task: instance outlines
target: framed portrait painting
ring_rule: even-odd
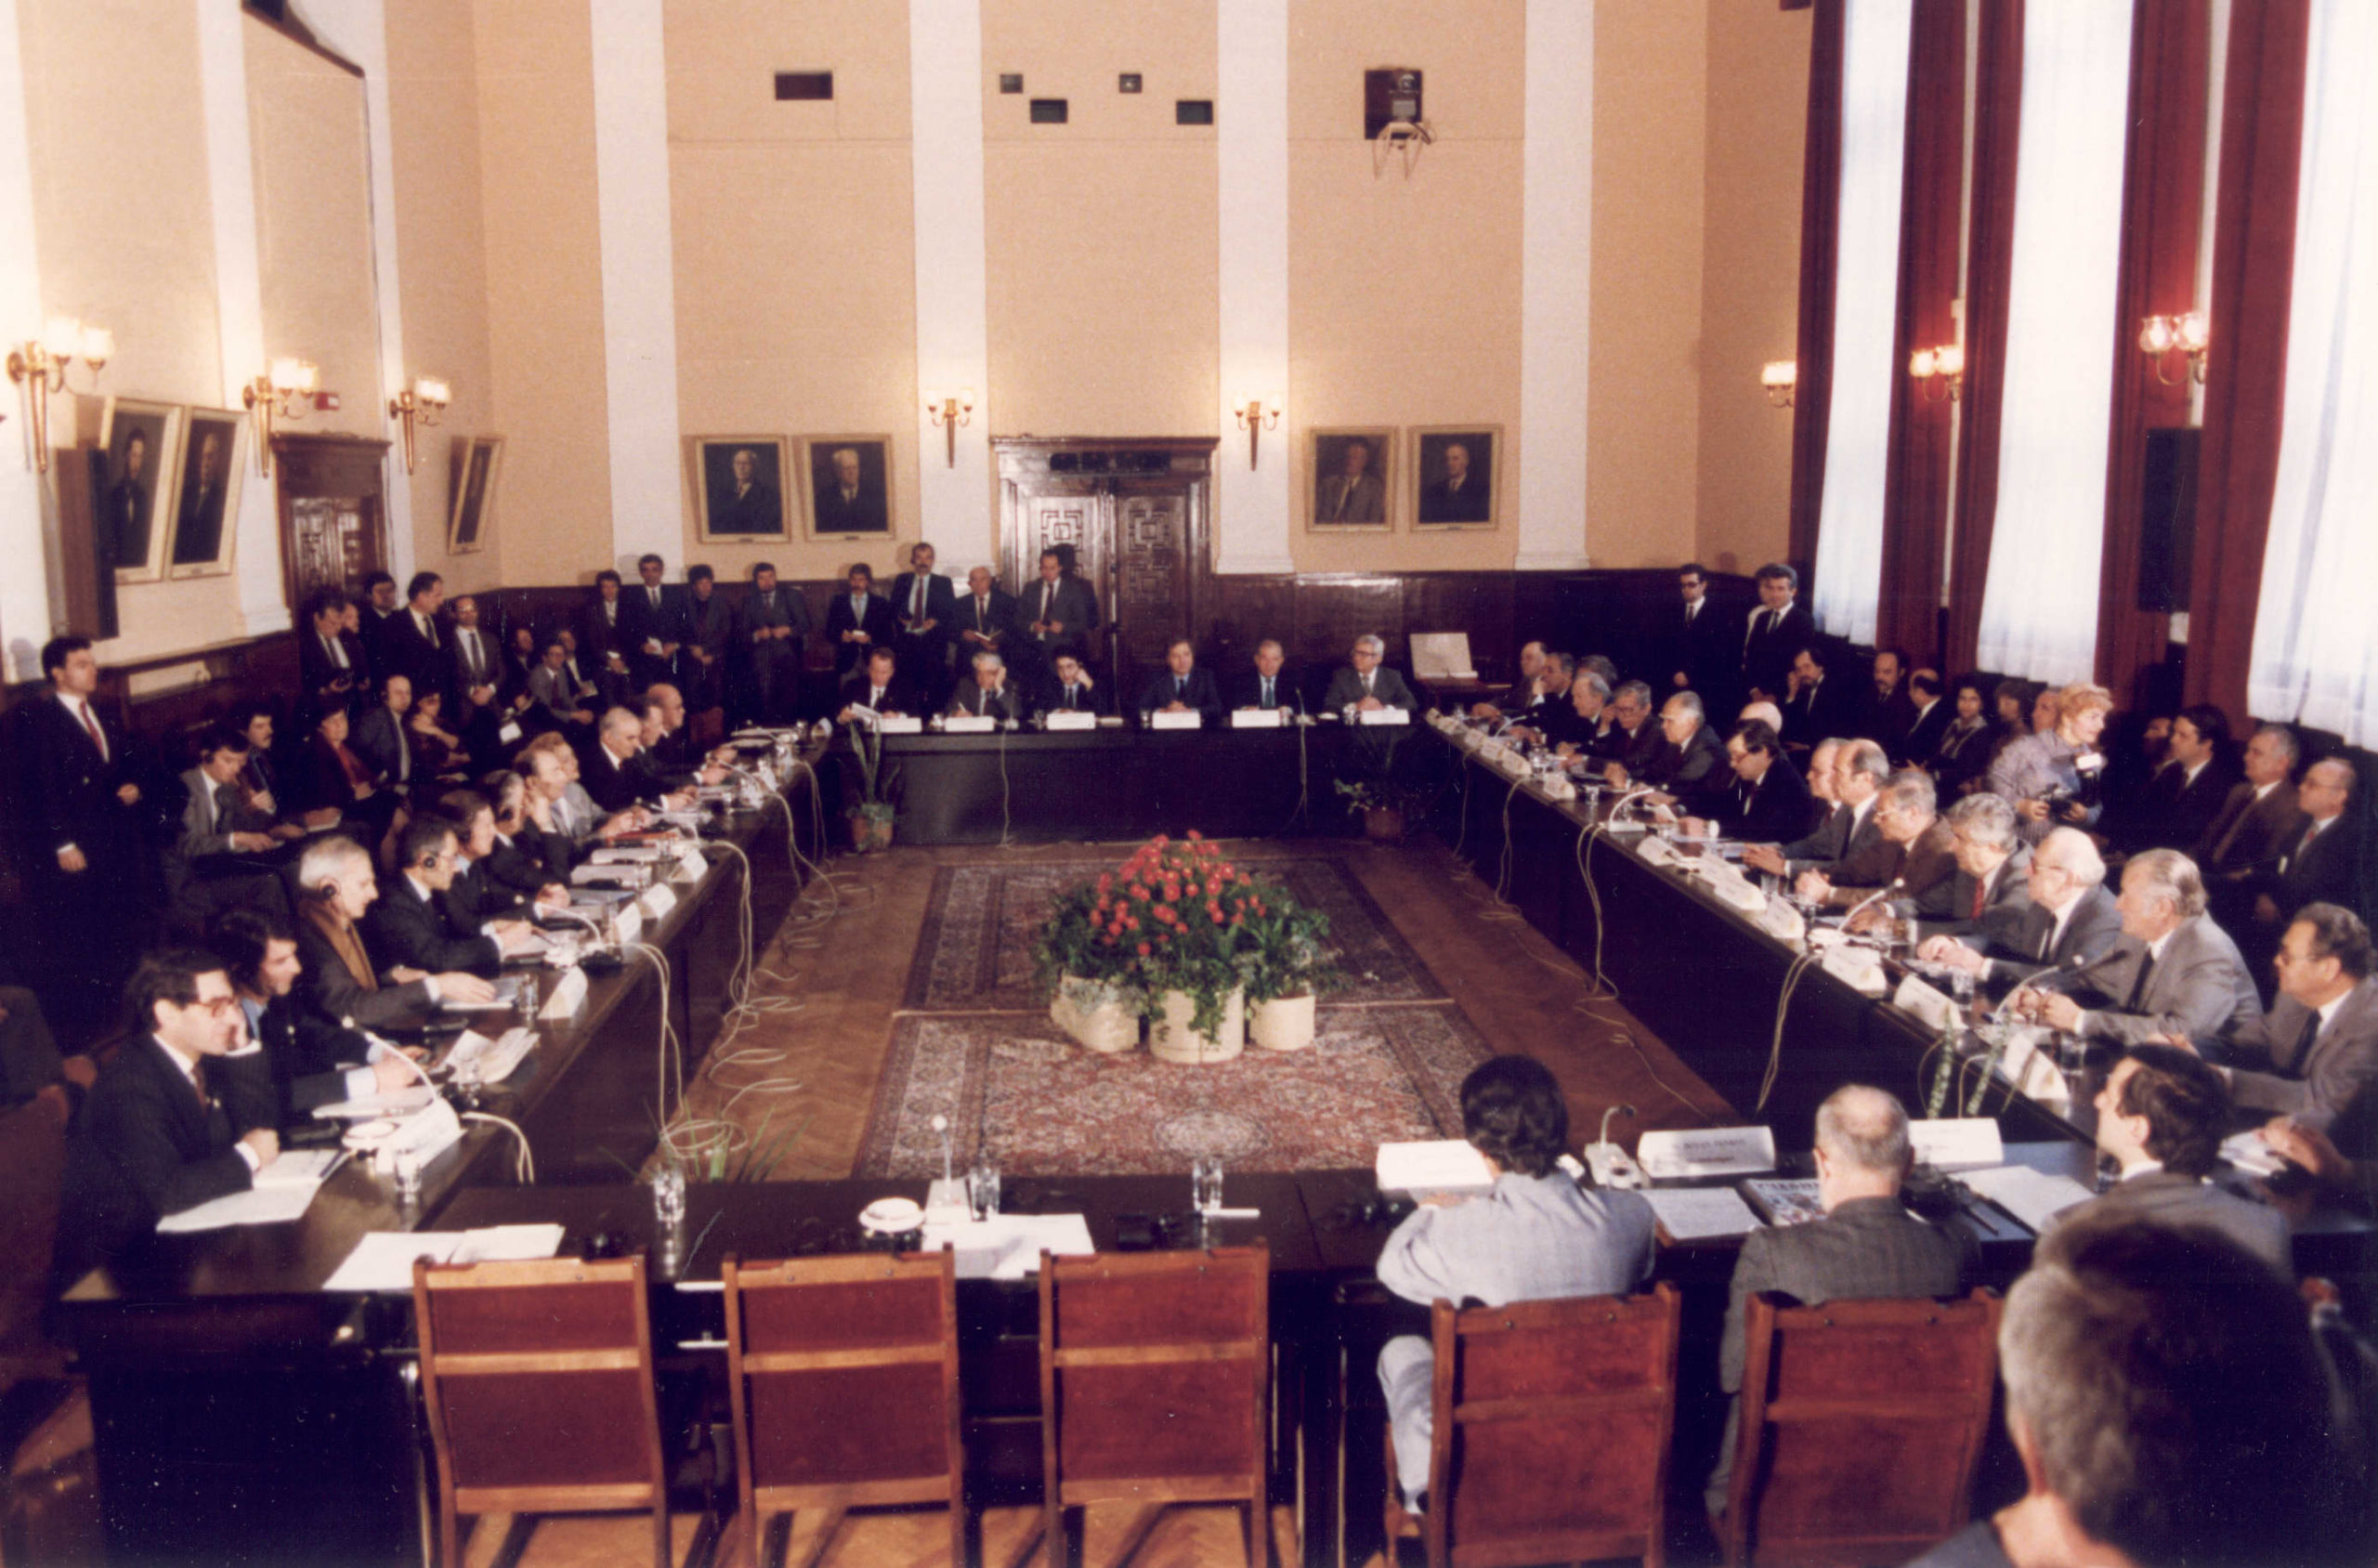
[[[176,475],[170,541],[167,552],[167,575],[176,580],[226,574],[231,569],[248,422],[242,412],[193,407],[187,409],[185,431]]]
[[[1392,457],[1395,441],[1392,428],[1313,428],[1308,431],[1309,530],[1321,532],[1383,531],[1392,526],[1390,501],[1393,493]]]
[[[787,477],[791,468],[789,438],[783,436],[712,436],[692,438],[699,538],[705,542],[753,542],[789,540],[791,531]]]
[[[1497,523],[1502,428],[1498,425],[1418,427],[1413,430],[1413,471],[1416,489],[1416,527],[1421,529],[1492,528]]]
[[[115,582],[154,581],[162,578],[171,515],[169,509],[185,411],[179,406],[110,396],[104,405],[95,481],[95,552],[101,569],[111,569]]]
[[[893,530],[888,503],[892,437],[882,434],[858,436],[815,436],[802,439],[803,468],[808,497],[808,533],[815,539],[891,538]]]
[[[458,467],[452,490],[453,502],[450,516],[449,553],[466,554],[483,549],[493,525],[504,442],[503,436],[480,435],[454,443]]]

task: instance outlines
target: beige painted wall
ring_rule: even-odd
[[[472,0],[407,0],[387,31],[387,68],[398,263],[407,379],[428,374],[448,381],[455,399],[437,428],[418,432],[419,466],[412,477],[412,529],[416,567],[444,574],[450,595],[503,583],[510,499],[518,479],[509,464],[498,482],[493,527],[484,549],[457,556],[447,553],[449,517],[459,459],[473,436],[496,432],[490,333],[478,86]]]
[[[585,0],[472,0],[479,113],[481,201],[493,432],[507,437],[496,528],[511,581],[526,583],[587,581],[608,562],[611,537],[607,414],[608,401],[595,178],[590,18]]]
[[[1700,555],[1713,569],[1750,572],[1787,549],[1792,414],[1770,406],[1757,380],[1766,360],[1793,358],[1797,328],[1801,175],[1812,11],[1782,12],[1770,0],[1709,0],[1707,150],[1705,224],[1706,256],[1701,299],[1699,514]]]
[[[1522,0],[1442,0],[1389,8],[1355,0],[1293,0],[1290,12],[1290,267],[1292,554],[1300,571],[1508,568],[1517,550],[1515,513],[1522,436],[1519,426],[1520,300],[1525,9]],[[1392,466],[1391,532],[1332,537],[1307,531],[1312,475],[1306,434],[1313,428],[1448,425],[1501,425],[1505,436],[1499,487],[1504,521],[1494,531],[1416,532],[1412,443],[1400,438]],[[1362,137],[1365,69],[1413,65],[1424,71],[1424,111],[1436,135],[1406,179],[1398,162],[1375,174],[1372,145]]]
[[[908,44],[905,8],[871,0],[673,0],[664,12],[669,92],[673,233],[685,524],[682,561],[705,561],[733,578],[764,558],[789,578],[830,577],[861,555],[886,576],[906,546],[806,541],[801,523],[800,438],[861,434],[891,437],[892,510],[895,535],[909,542],[918,534],[913,194],[910,181]],[[791,437],[792,543],[707,544],[698,539],[693,439],[730,436]],[[819,102],[777,102],[771,75],[775,70],[832,70],[834,98]]]

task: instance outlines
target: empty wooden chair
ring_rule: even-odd
[[[812,1546],[812,1561],[822,1555],[847,1509],[939,1501],[948,1505],[952,1564],[967,1561],[953,1253],[906,1256],[864,1254],[743,1265],[730,1255],[722,1265],[745,1561],[757,1565],[765,1520],[779,1510],[827,1509]]]
[[[1665,1503],[1674,1419],[1679,1298],[1675,1286],[1662,1282],[1649,1295],[1548,1300],[1460,1311],[1443,1300],[1432,1306],[1434,1368],[1430,1487],[1426,1512],[1415,1517],[1403,1507],[1389,1442],[1386,1520],[1389,1542],[1418,1535],[1432,1568],[1572,1561],[1633,1556],[1656,1568],[1664,1561]]]
[[[1267,1560],[1268,1249],[1261,1247],[1055,1259],[1044,1252],[1040,1263],[1040,1365],[1047,1559],[1052,1568],[1069,1561],[1067,1509],[1100,1502],[1134,1501],[1146,1510],[1128,1537],[1134,1545],[1162,1506],[1181,1502],[1237,1501],[1245,1508],[1245,1552],[1250,1567]]]
[[[644,1259],[613,1261],[557,1260],[441,1266],[415,1262],[414,1299],[421,1373],[438,1464],[440,1546],[442,1568],[460,1568],[460,1515],[646,1509],[652,1514],[655,1562],[664,1568],[672,1561],[667,1483],[659,1423]]]
[[[9,1196],[0,1206],[0,1387],[19,1376],[56,1377],[64,1369],[64,1354],[46,1341],[40,1317],[48,1295],[66,1149],[66,1132],[62,1120],[50,1105],[36,1099],[0,1113],[0,1192]]]
[[[1979,1289],[1964,1300],[1838,1300],[1816,1307],[1789,1306],[1789,1298],[1763,1292],[1749,1303],[1738,1438],[1727,1509],[1718,1529],[1728,1564],[1897,1564],[1916,1556],[1968,1522],[1973,1475],[1989,1424],[1995,1384],[1995,1339],[2002,1303],[1993,1293]]]

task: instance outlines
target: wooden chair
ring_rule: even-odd
[[[730,1255],[722,1264],[744,1555],[757,1568],[766,1517],[811,1507],[828,1509],[809,1561],[820,1558],[850,1508],[939,1501],[948,1505],[952,1564],[967,1561],[953,1253],[907,1256],[867,1254],[743,1265]]]
[[[1165,1505],[1182,1502],[1239,1501],[1245,1509],[1245,1552],[1249,1568],[1268,1561],[1267,1443],[1269,1259],[1266,1247],[1040,1259],[1040,1367],[1047,1559],[1052,1568],[1068,1563],[1067,1509],[1125,1499],[1146,1505],[1125,1536],[1127,1558]]]
[[[656,1565],[668,1568],[672,1558],[666,1467],[662,1457],[644,1259],[612,1261],[557,1260],[441,1266],[415,1262],[414,1299],[421,1373],[438,1464],[441,1564],[460,1568],[460,1514],[648,1509],[652,1516]]]
[[[40,1319],[48,1293],[66,1150],[66,1129],[49,1104],[31,1100],[0,1114],[0,1191],[10,1196],[0,1207],[0,1389],[19,1376],[58,1377],[64,1369],[64,1352],[47,1342]]]
[[[1788,1306],[1789,1298],[1763,1292],[1749,1303],[1738,1438],[1726,1513],[1717,1524],[1726,1563],[1844,1565],[1902,1563],[1967,1524],[1975,1469],[1990,1421],[1996,1378],[1995,1337],[2003,1303],[1993,1292],[1979,1289],[1964,1300],[1840,1300],[1816,1307]]]
[[[1389,1440],[1386,1524],[1391,1549],[1399,1538],[1421,1538],[1431,1568],[1470,1568],[1637,1556],[1650,1568],[1664,1562],[1666,1488],[1674,1417],[1680,1296],[1665,1281],[1647,1295],[1548,1300],[1462,1311],[1441,1300],[1432,1306],[1434,1367],[1429,1509],[1416,1518],[1403,1507]]]

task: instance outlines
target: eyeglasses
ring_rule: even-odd
[[[236,1012],[240,1003],[236,997],[221,997],[210,999],[201,999],[185,1005],[187,1009],[204,1008],[212,1016],[222,1017]]]

